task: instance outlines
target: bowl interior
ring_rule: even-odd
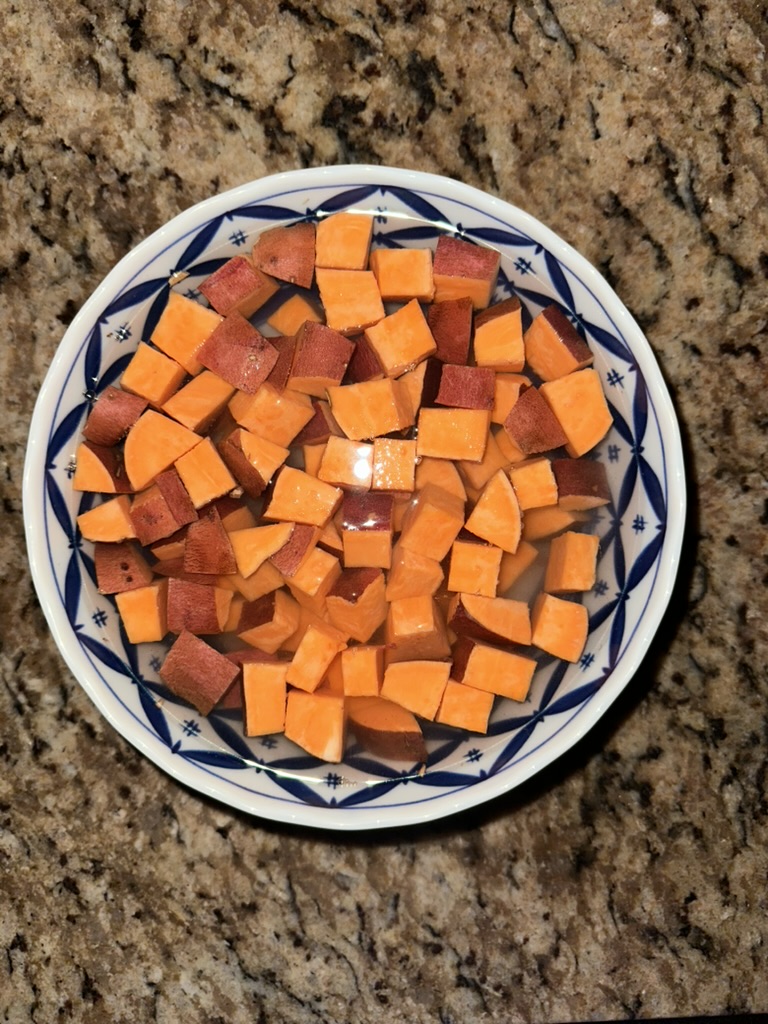
[[[270,817],[336,827],[374,827],[439,816],[513,787],[565,750],[593,724],[628,681],[652,637],[671,590],[681,538],[684,498],[682,462],[676,420],[652,353],[632,318],[596,271],[556,236],[525,213],[455,182],[409,172],[357,167],[291,173],[256,182],[187,211],[130,253],[97,290],[68,330],[44,384],[33,421],[25,480],[25,498],[30,556],[38,593],[60,649],[79,681],[117,729],[175,777],[232,805]],[[614,501],[593,517],[600,544],[597,584],[583,599],[590,616],[589,640],[579,664],[569,665],[541,655],[530,697],[522,704],[497,699],[487,737],[426,723],[427,771],[377,758],[353,745],[340,765],[321,764],[282,737],[244,738],[238,712],[218,710],[206,719],[174,697],[161,683],[157,672],[168,643],[134,646],[127,642],[113,600],[97,593],[91,550],[76,531],[75,518],[94,503],[94,497],[71,490],[74,454],[91,402],[105,386],[118,380],[140,339],[148,339],[172,289],[195,298],[201,281],[231,256],[247,251],[264,228],[305,218],[315,219],[344,208],[375,215],[374,245],[433,247],[446,231],[499,250],[502,264],[495,299],[518,295],[526,322],[552,301],[558,302],[589,342],[615,421],[609,434],[591,455],[605,463]],[[262,328],[275,302],[252,318]],[[527,585],[534,590],[541,567],[531,569]]]

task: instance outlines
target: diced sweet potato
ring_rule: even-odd
[[[183,565],[186,572],[222,575],[234,573],[238,569],[229,533],[224,528],[217,508],[213,505],[204,510],[196,521],[189,524],[186,535],[183,558]]]
[[[354,350],[354,344],[340,333],[322,324],[306,321],[298,331],[292,367],[287,386],[292,390],[320,398],[325,398],[328,387],[340,385]]]
[[[412,422],[415,422],[418,410],[423,406],[433,406],[439,389],[441,372],[443,364],[433,356],[429,356],[412,369],[405,372],[398,378],[398,382],[402,384],[409,398],[412,415]]]
[[[285,735],[309,754],[329,763],[337,763],[342,760],[345,740],[345,726],[344,697],[327,694],[307,693],[300,690],[292,690],[288,692],[285,727]]]
[[[341,575],[341,564],[336,556],[320,547],[315,547],[291,577],[287,577],[286,581],[297,601],[305,607],[318,611],[324,610],[324,600]]]
[[[269,504],[264,513],[266,519],[304,523],[322,528],[331,517],[342,500],[343,493],[341,489],[318,480],[301,471],[288,466],[283,466],[277,475]]]
[[[566,444],[568,439],[558,419],[543,396],[543,392],[533,386],[523,389],[503,424],[504,429],[516,446],[527,456],[546,452],[560,447]]]
[[[222,318],[218,313],[187,297],[171,292],[166,306],[163,311],[150,339],[155,346],[182,366],[188,374],[195,376],[203,367],[196,356],[203,344],[221,322]]]
[[[326,400],[312,399],[313,416],[302,428],[294,439],[294,445],[324,445],[331,436],[343,436],[342,431],[331,412],[330,403]]]
[[[228,535],[234,555],[238,572],[247,579],[265,562],[282,548],[291,536],[293,523],[280,523],[259,526],[233,531]]]
[[[198,509],[233,490],[238,485],[210,438],[206,437],[194,447],[175,460],[174,466],[191,499],[194,506]]]
[[[455,237],[442,236],[438,239],[433,264],[433,276],[435,288],[434,301],[438,303],[463,297],[471,297],[475,310],[488,307],[495,288],[500,262],[499,252]]]
[[[503,470],[499,470],[488,482],[465,524],[468,531],[507,552],[514,553],[517,549],[521,537],[522,521],[520,507],[509,479]]]
[[[428,323],[436,344],[435,357],[442,362],[460,365],[466,365],[468,361],[473,322],[473,302],[469,296],[434,303],[429,306],[427,313]]]
[[[612,425],[613,421],[597,371],[587,368],[545,383],[541,387],[541,394],[559,423],[566,438],[565,447],[571,457],[578,458],[593,448],[601,441]]]
[[[526,602],[498,597],[488,597],[461,593],[455,595],[449,606],[448,625],[458,636],[464,636],[494,644],[516,643],[523,645],[530,645],[531,637],[530,612]]]
[[[197,519],[198,515],[190,496],[175,468],[170,468],[157,475],[155,479],[155,485],[163,496],[172,515],[179,527],[185,526]]]
[[[542,592],[537,596],[532,609],[532,643],[543,651],[568,662],[577,662],[583,653],[588,633],[588,610],[582,605]]]
[[[462,478],[467,485],[477,491],[481,491],[495,473],[499,470],[508,470],[510,466],[510,461],[499,445],[494,433],[490,430],[487,437],[484,455],[480,462],[461,460],[456,464]]]
[[[339,630],[328,621],[310,608],[299,605],[299,618],[297,626],[293,633],[281,643],[281,651],[290,653],[296,651],[307,629],[312,625],[318,629],[327,633],[335,639],[337,643],[342,644],[347,643],[350,638],[349,634]],[[335,692],[343,695],[343,687],[334,687],[329,684],[326,688],[325,683],[329,681],[328,677],[333,671],[333,661],[326,674],[326,678],[318,689],[324,692]]]
[[[246,318],[250,317],[275,294],[279,286],[274,280],[253,264],[249,256],[239,255],[230,259],[205,279],[199,286],[199,291],[216,311],[224,316],[236,312]]]
[[[152,582],[153,573],[145,559],[136,546],[128,540],[118,544],[96,542],[94,549],[94,559],[98,591],[102,594],[115,594],[147,586]]]
[[[501,648],[482,643],[465,636],[454,645],[452,677],[455,681],[517,701],[524,701],[528,694],[536,665],[534,660]]]
[[[257,600],[261,597],[278,589],[283,585],[284,579],[277,569],[268,561],[262,564],[256,571],[247,578],[238,573],[231,574],[226,578],[248,602]]]
[[[359,270],[322,269],[318,267],[316,271],[316,279],[328,326],[344,334],[356,334],[375,324],[384,317],[385,312],[375,277],[371,271]]]
[[[347,635],[361,643],[367,643],[387,616],[387,603],[385,597],[385,582],[384,573],[378,568],[351,568],[342,572],[327,595],[326,604],[329,619],[333,625]]]
[[[322,322],[322,315],[308,299],[297,292],[289,298],[268,317],[267,323],[282,335],[290,336],[295,334],[304,322],[308,321],[317,322]]]
[[[142,545],[147,546],[161,539],[169,537],[186,524],[177,521],[165,497],[157,486],[154,484],[134,496],[129,513],[134,535]]]
[[[378,696],[383,679],[384,667],[384,648],[380,645],[365,645],[361,644],[346,648],[341,653],[340,663],[344,696]]]
[[[280,225],[260,233],[252,249],[252,257],[254,265],[265,273],[280,280],[306,288],[311,287],[315,262],[315,226],[310,222],[304,221],[291,225]]]
[[[290,375],[296,348],[296,338],[292,336],[281,336],[269,337],[270,344],[277,350],[278,357],[267,378],[266,382],[278,392],[282,392],[288,385]]]
[[[504,456],[508,459],[510,464],[516,464],[524,460],[528,457],[511,439],[503,427],[494,432],[495,440]]]
[[[160,678],[174,694],[196,707],[200,714],[206,716],[211,712],[238,675],[238,667],[198,637],[185,630],[179,636],[169,651],[159,672]]]
[[[484,456],[490,423],[490,412],[486,410],[455,408],[421,408],[418,415],[417,456],[480,462]]]
[[[496,597],[498,577],[503,552],[501,548],[473,540],[457,539],[452,546],[447,587],[449,591],[483,595],[489,598]]]
[[[421,457],[417,464],[415,476],[415,487],[417,491],[422,490],[429,482],[460,499],[463,504],[467,498],[466,490],[456,465],[450,460],[426,457]]]
[[[544,457],[527,460],[510,468],[509,475],[520,507],[524,512],[529,509],[556,505],[558,501],[558,491],[551,460]]]
[[[343,680],[341,670],[341,659],[344,652],[343,651],[335,657],[327,669],[323,680],[315,692],[319,694],[326,693],[337,696],[344,697],[344,691]]]
[[[289,449],[242,428],[235,428],[218,447],[218,452],[230,472],[237,482],[250,497],[259,498],[277,470],[288,459]]]
[[[413,490],[415,486],[416,456],[416,441],[411,440],[376,437],[373,444],[373,465],[372,486],[373,490],[399,491],[404,492]]]
[[[153,567],[154,571],[159,575],[174,579],[197,584],[203,587],[210,588],[219,585],[220,578],[228,581],[221,587],[234,593],[228,577],[219,577],[213,574],[189,572],[184,570],[183,550],[179,557],[169,557],[157,562]]]
[[[186,536],[186,525],[170,536],[162,539],[149,546],[149,550],[154,557],[160,561],[181,559],[183,562],[183,555]],[[155,567],[156,571],[160,570]]]
[[[202,433],[207,431],[226,406],[235,390],[228,382],[224,381],[211,371],[205,370],[173,394],[162,406],[162,411],[195,432]]]
[[[133,644],[163,640],[168,631],[167,622],[167,580],[161,579],[153,582],[146,586],[116,594],[117,607],[129,641]]]
[[[219,324],[196,353],[200,363],[237,389],[251,395],[255,393],[264,382],[277,362],[278,352],[264,336],[246,319],[238,313],[232,313]]]
[[[434,598],[425,595],[400,599],[390,602],[386,620],[386,644],[385,659],[387,664],[415,659],[438,659],[448,657],[450,649],[445,622]]]
[[[200,443],[199,435],[160,413],[148,408],[130,430],[126,438],[124,452],[125,470],[134,490],[139,491],[145,489],[158,475],[172,466],[180,457]]]
[[[406,389],[400,380],[380,379],[351,385],[329,388],[328,393],[334,418],[347,437],[353,440],[364,440],[407,429],[414,421],[413,411]]]
[[[307,444],[302,446],[302,467],[305,473],[317,478],[325,449],[325,442],[320,444]]]
[[[133,491],[132,481],[128,477],[121,452],[117,448],[98,445],[85,440],[78,445],[75,457],[75,472],[72,478],[72,486],[74,490],[110,494],[124,494]]]
[[[394,499],[392,494],[352,492],[346,496],[339,511],[338,518],[343,547],[344,564],[347,568],[368,567],[388,569],[391,563],[393,528],[393,513]]]
[[[438,405],[467,409],[492,410],[494,403],[495,377],[493,370],[479,366],[462,366],[451,364],[443,364],[439,389],[435,400]]]
[[[525,375],[517,373],[495,373],[494,402],[491,415],[491,423],[503,424],[517,400],[523,388],[530,386],[531,382]]]
[[[242,674],[243,710],[244,732],[246,736],[260,736],[284,732],[287,696],[286,676],[288,669],[288,662],[246,662],[243,666]]]
[[[347,367],[346,383],[354,383],[380,379],[385,376],[384,370],[372,346],[363,333],[355,339],[354,351]]]
[[[393,547],[391,567],[388,575],[385,595],[387,602],[404,598],[435,594],[442,582],[444,575],[440,562],[415,551],[407,549],[399,543]]]
[[[458,497],[432,483],[428,483],[414,495],[405,514],[399,543],[403,547],[423,554],[439,562],[446,556],[463,525],[464,517],[464,502]]]
[[[474,327],[473,351],[476,365],[506,372],[520,372],[525,364],[525,355],[522,326],[522,308],[518,297],[512,297],[493,305],[475,316]]]
[[[287,638],[295,632],[299,624],[300,608],[297,602],[283,590],[275,590],[251,602],[245,604],[242,611],[237,635],[242,641],[268,653],[275,653]]]
[[[116,543],[135,538],[136,534],[130,518],[130,500],[125,494],[105,501],[77,517],[77,524],[83,538],[90,541],[112,542]]]
[[[373,462],[373,444],[365,443],[331,435],[325,445],[322,459],[318,470],[317,479],[338,487],[369,490],[372,482]]]
[[[218,512],[225,530],[229,533],[237,529],[243,529],[257,525],[257,520],[250,508],[239,497],[225,496],[213,502]]]
[[[525,354],[528,365],[544,381],[550,381],[590,365],[593,358],[589,347],[560,308],[553,304],[546,308],[536,316],[525,334]]]
[[[522,532],[523,539],[530,542],[541,540],[552,537],[574,525],[589,520],[589,514],[577,511],[570,511],[557,506],[550,506],[541,508],[529,509],[525,514]]]
[[[290,685],[310,693],[315,691],[322,681],[331,663],[346,645],[338,642],[326,631],[311,624],[304,634],[294,654],[285,679]]]
[[[254,433],[281,446],[288,446],[304,427],[312,420],[314,413],[312,402],[309,396],[288,390],[278,391],[266,382],[254,395],[236,393],[230,401],[228,407],[237,424]]]
[[[436,345],[419,303],[415,298],[388,315],[383,317],[365,331],[365,335],[376,354],[386,374],[390,377],[397,377],[420,362],[436,350]]]
[[[270,556],[270,562],[284,577],[289,578],[296,574],[315,548],[321,533],[320,528],[305,524],[293,523],[291,527],[290,535],[288,539],[277,552]]]
[[[435,721],[468,731],[483,734],[487,733],[488,722],[494,700],[494,694],[449,679],[443,694],[440,706]]]
[[[558,490],[558,503],[561,508],[571,511],[583,511],[602,506],[610,502],[611,496],[605,465],[601,462],[582,458],[553,460],[552,466]]]
[[[403,660],[387,665],[381,690],[381,697],[400,705],[420,717],[430,720],[435,718],[448,681],[451,666],[448,661],[428,660]]]
[[[339,211],[319,221],[316,228],[315,263],[317,268],[333,268],[349,270],[363,270],[367,267],[373,227],[373,219],[371,215]]]
[[[400,705],[376,696],[355,696],[346,698],[345,705],[347,710],[349,726],[361,744],[377,756],[393,760],[423,763],[426,759],[427,753],[421,729],[414,715]]]
[[[596,569],[599,541],[595,535],[567,531],[551,540],[544,582],[544,590],[549,593],[560,594],[574,593],[588,591],[594,587],[596,578]]]
[[[108,385],[97,397],[91,409],[82,434],[86,440],[97,446],[110,447],[119,443],[145,410],[148,403],[146,399]]]
[[[521,539],[517,549],[514,553],[505,552],[502,557],[497,592],[500,596],[506,594],[510,589],[537,560],[539,552],[530,542]]]
[[[197,635],[214,635],[222,632],[227,621],[233,596],[233,592],[224,588],[197,583],[192,581],[171,576],[168,581],[167,618],[168,631],[178,634],[188,631]]]
[[[388,301],[406,302],[414,298],[422,302],[430,302],[434,292],[434,285],[432,277],[432,252],[428,249],[394,249],[378,248],[370,253],[369,266],[375,275],[383,300]]]

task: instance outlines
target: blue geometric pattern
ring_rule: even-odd
[[[350,180],[349,187],[288,189],[206,220],[153,255],[91,323],[51,411],[44,479],[40,480],[51,571],[73,635],[99,677],[106,696],[126,712],[148,748],[159,745],[199,769],[212,785],[231,785],[291,805],[354,810],[374,804],[389,807],[420,804],[473,787],[562,742],[560,734],[578,720],[615,671],[643,620],[664,549],[669,500],[666,455],[657,410],[626,338],[592,288],[536,238],[485,209],[426,190]],[[425,723],[429,758],[426,772],[379,759],[353,745],[340,766],[323,765],[280,736],[246,740],[235,713],[221,710],[202,720],[163,686],[156,673],[168,644],[134,646],[127,642],[112,600],[97,594],[90,546],[81,542],[75,518],[93,504],[93,496],[72,492],[68,471],[91,400],[120,376],[139,340],[149,338],[169,298],[169,278],[182,273],[184,293],[193,295],[203,279],[272,224],[316,219],[349,207],[376,213],[374,244],[392,247],[433,245],[445,232],[499,249],[501,262],[496,298],[516,294],[524,306],[524,324],[555,300],[591,345],[615,422],[598,457],[604,458],[614,499],[599,522],[600,550],[597,585],[583,600],[589,612],[590,636],[586,653],[574,666],[541,655],[531,695],[523,705],[497,699],[487,737]]]

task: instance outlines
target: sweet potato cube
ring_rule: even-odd
[[[425,595],[400,599],[390,602],[386,620],[386,644],[385,659],[387,663],[405,661],[422,658],[429,659],[438,659],[448,657],[450,649],[445,622],[434,598]]]
[[[388,664],[385,670],[381,691],[381,697],[396,703],[420,717],[430,720],[435,718],[448,681],[451,666],[449,662],[434,660],[403,660],[398,662]]]
[[[285,679],[290,685],[307,692],[314,692],[323,680],[331,663],[346,645],[339,642],[326,631],[311,624],[304,634],[294,654]]]
[[[495,375],[493,370],[479,366],[462,366],[451,364],[443,364],[439,388],[435,401],[439,405],[468,409],[492,410],[494,402]]]
[[[327,595],[326,602],[327,612],[331,623],[345,634],[361,643],[367,643],[385,619],[387,614],[387,603],[385,597],[385,582],[384,573],[378,568],[351,568],[342,572]]]
[[[432,253],[430,249],[395,249],[379,248],[370,252],[369,267],[374,272],[383,300],[388,301],[406,302],[414,298],[422,302],[430,302],[434,292],[434,285],[432,277]]]
[[[197,635],[214,635],[222,632],[227,621],[233,596],[233,592],[224,588],[199,583],[171,576],[168,580],[167,611],[167,625],[170,632],[178,634],[188,631]]]
[[[479,246],[465,240],[445,235],[438,239],[433,262],[433,276],[435,288],[434,299],[436,303],[466,297],[472,298],[474,310],[488,307],[495,288],[500,264],[500,254],[493,249]]]
[[[269,383],[264,383],[253,396],[242,392],[234,395],[227,406],[237,424],[254,433],[278,445],[287,446],[313,418],[314,410],[310,397],[290,390],[277,391]]]
[[[339,654],[337,654],[330,664],[320,685],[314,692],[320,694],[324,693],[344,697],[344,689],[341,668],[341,659],[347,647]]]
[[[77,524],[83,538],[90,541],[112,542],[116,543],[135,538],[136,534],[130,518],[130,500],[127,495],[120,495],[104,502],[81,514],[77,518]]]
[[[197,520],[189,524],[186,535],[183,557],[183,567],[186,572],[224,575],[236,572],[238,568],[230,537],[223,525],[217,508],[213,504],[203,512]]]
[[[558,501],[558,491],[551,460],[544,457],[527,460],[511,467],[509,474],[520,507],[524,512],[529,509],[556,505]]]
[[[75,456],[75,472],[72,479],[72,488],[77,491],[117,494],[130,492],[134,489],[125,469],[122,453],[115,448],[98,445],[85,440],[78,445]]]
[[[521,537],[522,519],[519,505],[510,481],[504,470],[499,470],[488,482],[466,522],[466,529],[471,533],[507,552],[514,553],[517,549]]]
[[[531,382],[525,375],[517,373],[495,373],[494,402],[491,415],[491,423],[503,424],[520,395],[522,389],[530,386]]]
[[[370,489],[372,481],[373,463],[373,444],[367,443],[331,435],[325,445],[322,459],[317,475],[318,479],[342,488]]]
[[[432,483],[428,483],[413,496],[404,518],[399,542],[402,547],[428,556],[439,562],[446,556],[464,524],[464,502],[458,497]]]
[[[410,440],[376,437],[373,443],[373,464],[372,487],[375,490],[398,491],[402,492],[413,491],[415,486],[416,458],[416,440]]]
[[[291,536],[293,523],[279,523],[232,531],[228,536],[233,550],[238,572],[247,579],[265,562],[282,548]]]
[[[483,595],[490,598],[495,597],[497,590],[498,576],[503,552],[501,548],[474,540],[465,540],[457,539],[452,545],[447,587],[449,591]]]
[[[518,297],[512,297],[493,305],[475,316],[474,328],[473,351],[476,365],[506,372],[520,372],[525,364],[525,353],[522,326],[522,308]]]
[[[599,541],[596,535],[567,531],[551,540],[544,582],[544,590],[549,593],[564,594],[588,591],[594,587],[596,578],[596,569]]]
[[[124,450],[125,471],[135,491],[144,490],[159,474],[168,469],[183,455],[201,442],[199,435],[160,413],[148,408],[130,430],[126,438]]]
[[[568,439],[559,421],[543,396],[543,392],[531,385],[523,390],[505,420],[503,426],[513,443],[527,456],[549,451],[565,445]]]
[[[340,333],[322,324],[306,321],[298,331],[292,367],[287,385],[292,390],[320,398],[324,398],[328,387],[340,385],[354,350],[354,344]]]
[[[150,340],[155,346],[182,366],[189,374],[194,376],[201,371],[202,365],[197,357],[199,350],[207,339],[222,321],[222,316],[194,300],[171,291],[165,307],[153,332]]]
[[[400,380],[380,379],[327,389],[334,418],[347,437],[353,440],[364,440],[407,429],[414,423],[413,409],[405,387]]]
[[[515,643],[528,646],[531,640],[531,629],[529,608],[526,602],[499,597],[489,597],[463,593],[455,594],[449,606],[448,615],[448,626],[459,636],[466,636],[493,644]]]
[[[300,690],[292,690],[288,692],[285,725],[285,736],[312,756],[329,763],[337,763],[342,760],[345,740],[344,697],[327,694],[308,693]]]
[[[525,701],[536,667],[536,661],[504,649],[476,641],[464,635],[454,644],[452,678],[456,681],[515,701]]]
[[[153,582],[146,586],[117,594],[115,599],[124,628],[129,641],[134,644],[159,641],[163,639],[168,632],[167,619],[167,596],[168,580],[162,579]]]
[[[572,526],[589,520],[589,514],[584,512],[567,510],[557,506],[549,506],[541,508],[529,509],[525,514],[522,532],[523,539],[530,542],[546,539],[562,532]]]
[[[342,500],[343,490],[317,479],[302,471],[289,466],[283,466],[277,474],[269,504],[264,513],[265,518],[283,521],[305,523],[322,528],[331,517]]]
[[[397,377],[420,362],[436,350],[436,345],[421,307],[416,299],[412,299],[392,313],[382,318],[366,330],[365,335],[376,354],[387,376]]]
[[[315,265],[319,268],[333,268],[351,270],[364,270],[368,265],[369,254],[373,228],[373,217],[368,214],[359,214],[342,211],[331,215],[318,222],[316,230],[315,257]]]
[[[544,381],[550,381],[590,365],[593,359],[591,351],[569,319],[554,303],[546,308],[534,318],[524,337],[526,361],[532,370]]]
[[[277,350],[278,357],[267,378],[266,382],[278,392],[284,391],[288,384],[296,348],[296,338],[292,336],[281,336],[269,337],[270,344]]]
[[[168,653],[159,671],[160,678],[175,695],[195,706],[201,715],[208,715],[233,683],[238,674],[238,667],[204,641],[187,630],[179,635]]]
[[[354,351],[347,367],[346,383],[358,383],[363,381],[380,379],[385,376],[384,370],[372,346],[363,333],[355,339]]]
[[[296,574],[315,548],[321,533],[320,528],[306,524],[292,523],[289,538],[276,553],[270,556],[270,562],[284,577],[289,578]]]
[[[516,464],[522,461],[525,461],[528,457],[511,439],[509,435],[503,428],[494,432],[494,436],[499,448],[510,464]]]
[[[561,508],[571,511],[584,511],[608,504],[612,500],[604,463],[588,459],[561,459],[553,461],[552,465],[558,492],[558,503]]]
[[[384,648],[380,645],[357,645],[347,648],[341,652],[340,663],[344,696],[378,696],[383,679],[384,667]]]
[[[517,549],[514,553],[505,552],[502,557],[497,592],[500,596],[506,594],[510,589],[536,561],[539,555],[538,549],[529,542],[521,539]]]
[[[613,419],[607,403],[598,372],[590,367],[542,384],[541,394],[560,425],[566,437],[565,446],[569,456],[576,458],[591,450],[601,441],[612,425]]]
[[[242,610],[237,634],[239,639],[248,644],[268,653],[275,653],[287,638],[295,632],[299,624],[300,606],[289,594],[282,590],[276,590],[268,593],[254,601],[246,603]]]
[[[227,405],[235,390],[230,384],[208,370],[204,370],[172,395],[162,406],[162,411],[195,432],[202,433],[209,428]]]
[[[315,227],[311,222],[303,221],[292,225],[280,225],[262,232],[258,237],[252,249],[252,257],[254,265],[263,272],[278,279],[308,289],[312,283],[315,261]]]
[[[149,546],[149,550],[154,557],[160,561],[175,560],[183,558],[186,535],[186,527],[183,527],[166,538],[160,540]]]
[[[541,592],[534,602],[531,615],[532,623],[532,643],[544,651],[560,659],[574,663],[578,661],[582,654],[586,643],[588,632],[588,613],[586,607],[580,604]]]
[[[356,334],[375,324],[384,317],[385,311],[375,277],[369,270],[321,269],[317,267],[316,278],[322,304],[326,314],[326,320],[329,327],[344,334]]]
[[[283,733],[285,725],[287,694],[286,676],[288,669],[288,662],[246,662],[242,669],[243,716],[244,734],[249,737]]]
[[[327,400],[312,399],[313,416],[302,428],[294,439],[294,445],[325,445],[331,436],[344,436],[331,411],[330,404]]]
[[[341,575],[341,564],[336,556],[320,547],[314,547],[293,575],[285,579],[298,603],[315,610],[322,603]]]
[[[444,692],[435,720],[440,723],[469,731],[483,734],[487,733],[488,723],[494,700],[494,694],[449,679]]]
[[[155,477],[155,485],[163,496],[173,517],[179,526],[183,527],[197,519],[198,515],[190,496],[175,468],[171,467]]]
[[[134,496],[129,513],[135,536],[143,546],[147,546],[161,539],[169,537],[186,524],[177,521],[166,499],[155,483],[148,488]]]
[[[262,564],[253,574],[246,578],[239,573],[229,574],[227,580],[247,602],[252,602],[282,587],[284,580],[281,574],[268,560]]]
[[[417,439],[417,456],[480,462],[484,456],[490,424],[490,412],[486,410],[455,408],[423,408],[419,411]]]
[[[460,499],[462,503],[466,502],[467,496],[465,487],[456,465],[450,460],[426,457],[421,457],[416,467],[415,480],[415,490],[421,490],[429,483],[437,486]]]
[[[392,760],[422,763],[426,760],[427,753],[421,729],[414,715],[398,704],[376,696],[346,697],[345,705],[348,717],[348,724],[357,739],[365,749],[378,756]]]
[[[256,517],[248,506],[239,498],[228,496],[224,496],[213,503],[218,512],[225,530],[229,533],[238,529],[243,529],[257,525]]]
[[[238,485],[210,438],[206,437],[193,448],[175,460],[174,466],[189,495],[194,506],[198,509],[234,489]]]
[[[288,653],[296,651],[307,629],[312,625],[334,638],[336,642],[343,645],[351,638],[348,634],[332,625],[328,620],[308,607],[299,604],[299,618],[297,626],[293,633],[281,643],[281,650]],[[343,694],[343,687],[334,687],[329,684],[326,688],[322,682],[318,692],[323,688],[327,691]],[[329,675],[333,673],[333,661],[326,674],[326,682]]]
[[[240,617],[245,603],[245,599],[241,594],[237,593],[233,589],[233,594],[227,618],[223,626],[222,633],[235,633],[239,627]],[[239,699],[235,706],[242,707],[242,699]]]
[[[460,365],[466,365],[468,361],[473,322],[473,302],[469,296],[434,303],[429,306],[427,313],[428,323],[436,344],[435,357],[442,362]]]
[[[295,335],[304,322],[322,322],[322,315],[308,299],[297,292],[288,299],[268,317],[267,323],[281,334],[289,336]]]
[[[83,432],[84,438],[97,446],[110,447],[119,443],[145,410],[148,404],[147,400],[112,386],[107,386],[97,397],[89,413]]]
[[[241,428],[235,428],[218,447],[219,454],[236,481],[251,498],[259,497],[278,469],[286,460],[290,454],[288,449],[256,434]]]
[[[460,460],[456,465],[465,484],[479,492],[495,474],[499,470],[507,470],[510,466],[510,461],[500,446],[494,433],[489,431],[486,442],[485,451],[480,462],[475,462]]]
[[[302,467],[305,473],[317,478],[325,449],[325,442],[320,444],[308,444],[302,445]]]
[[[370,567],[388,569],[391,563],[393,530],[393,509],[394,501],[393,494],[353,492],[345,497],[339,515],[345,568]]]
[[[147,586],[152,582],[153,574],[145,559],[136,546],[128,540],[117,544],[96,542],[94,549],[94,559],[98,591],[102,594],[115,594]]]
[[[198,289],[216,311],[226,317],[235,311],[246,318],[250,317],[275,294],[279,286],[274,280],[255,266],[247,256],[240,255],[231,258],[202,282]]]
[[[279,352],[247,319],[235,312],[227,316],[215,329],[196,353],[200,363],[237,389],[251,395],[255,393],[264,382],[277,362]]]
[[[410,550],[398,543],[393,547],[390,571],[388,575],[385,595],[388,602],[408,597],[431,596],[438,590],[444,578],[444,574],[440,562],[416,551]]]

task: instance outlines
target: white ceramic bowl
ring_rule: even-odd
[[[29,556],[37,592],[54,637],[74,676],[117,730],[170,775],[224,803],[268,819],[336,829],[362,829],[398,826],[442,817],[509,791],[559,756],[583,736],[630,681],[652,639],[670,597],[681,547],[685,507],[684,471],[677,420],[652,351],[633,318],[598,272],[555,234],[523,211],[456,181],[396,168],[340,166],[290,172],[264,178],[205,201],[173,219],[130,252],[97,288],[66,332],[42,387],[32,421],[23,487]],[[614,501],[596,516],[601,545],[597,586],[585,597],[591,629],[583,658],[574,666],[543,658],[526,703],[498,700],[487,737],[427,724],[429,764],[422,776],[404,764],[386,763],[353,746],[340,766],[319,763],[281,736],[246,741],[234,712],[218,712],[206,719],[172,697],[159,681],[157,669],[167,644],[132,646],[125,641],[113,600],[96,592],[90,545],[80,539],[74,520],[94,499],[71,490],[72,457],[93,396],[119,377],[139,339],[148,336],[168,296],[169,278],[187,276],[177,288],[188,294],[225,258],[246,250],[265,227],[344,209],[375,213],[374,240],[391,245],[434,245],[439,234],[447,231],[499,250],[502,258],[496,299],[516,293],[530,316],[556,300],[587,337],[614,416],[614,426],[596,452],[607,468]]]

